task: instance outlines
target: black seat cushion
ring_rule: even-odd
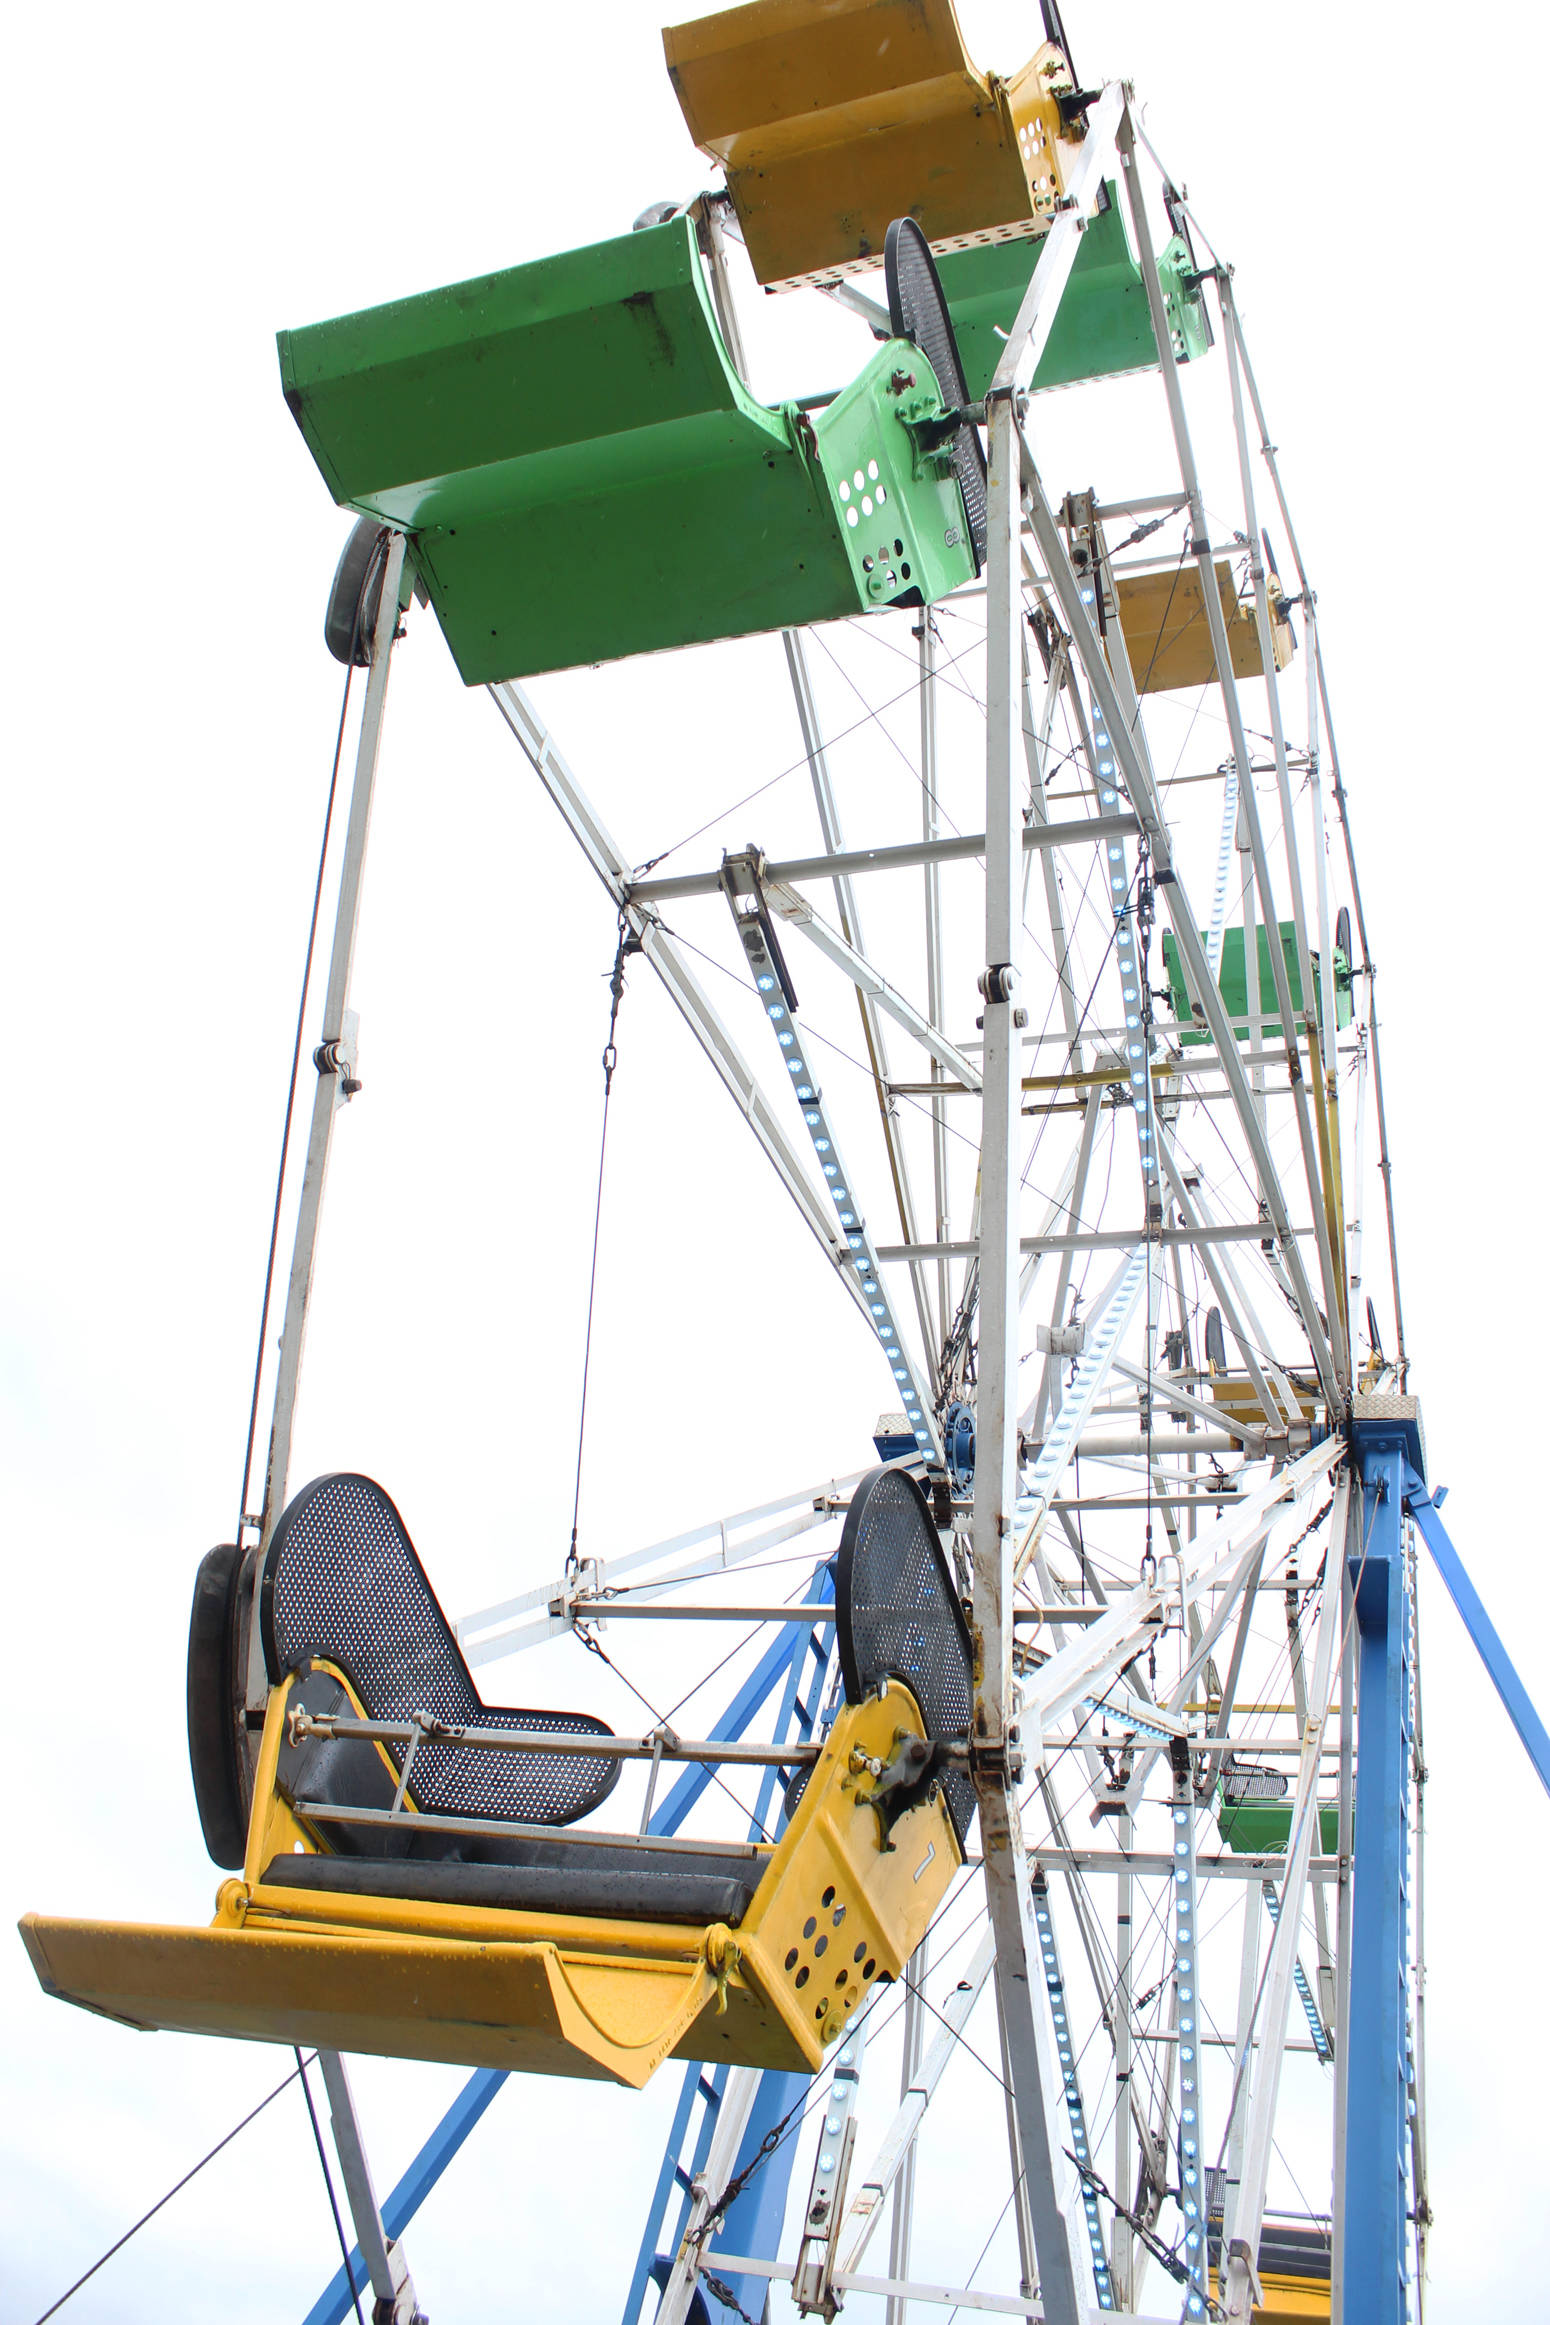
[[[886,1677],[908,1685],[920,1708],[927,1734],[935,1740],[968,1735],[973,1705],[972,1648],[967,1622],[922,1489],[908,1472],[891,1466],[871,1470],[855,1487],[842,1534],[836,1573],[837,1639],[847,1700],[858,1704]],[[961,1843],[976,1807],[972,1783],[965,1770],[953,1768],[942,1777],[943,1790]]]
[[[370,1718],[401,1721],[417,1710],[453,1724],[605,1736],[613,1733],[604,1722],[583,1713],[484,1705],[395,1505],[381,1487],[362,1475],[339,1473],[316,1479],[292,1498],[275,1531],[261,1576],[259,1602],[265,1655],[274,1682],[320,1657],[343,1670]],[[424,1812],[562,1825],[586,1815],[613,1791],[620,1767],[614,1759],[489,1750],[424,1739],[415,1753],[410,1790]],[[371,1782],[370,1766],[384,1774],[372,1747],[358,1744],[338,1757],[334,1782]],[[347,1789],[327,1794],[343,1805],[380,1805]],[[406,1746],[386,1747],[400,1769]]]
[[[261,1874],[265,1885],[299,1890],[547,1913],[674,1922],[739,1924],[757,1888],[765,1863],[752,1850],[730,1849],[714,1853],[608,1848],[588,1844],[505,1839],[499,1844],[505,1863],[444,1859],[428,1862],[381,1857],[279,1856]]]

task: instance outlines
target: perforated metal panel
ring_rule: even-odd
[[[920,1707],[928,1735],[942,1739],[968,1734],[972,1710],[972,1650],[967,1624],[923,1494],[913,1478],[899,1469],[879,1468],[863,1478],[854,1493],[841,1539],[836,1576],[837,1637],[847,1700],[857,1704],[886,1677],[907,1685]],[[952,1770],[942,1783],[960,1841],[966,1832],[975,1807],[972,1782],[964,1771]]]
[[[932,366],[944,401],[958,409],[970,400],[948,308],[928,242],[913,218],[904,218],[889,226],[885,248],[885,272],[892,329],[921,349]],[[987,538],[988,511],[986,462],[977,429],[966,420],[958,425],[951,438],[953,466],[962,493],[978,571],[983,562]]]
[[[452,1723],[569,1734],[611,1734],[605,1723],[585,1714],[484,1705],[393,1502],[379,1486],[364,1476],[342,1473],[316,1479],[291,1500],[276,1530],[261,1583],[264,1638],[272,1676],[276,1678],[317,1656],[345,1672],[371,1718],[397,1721],[418,1710]],[[423,1812],[568,1824],[604,1800],[617,1780],[618,1762],[468,1748],[422,1739],[412,1767],[412,1794]],[[405,1746],[388,1748],[401,1767]]]
[[[1233,1763],[1223,1770],[1223,1795],[1229,1803],[1285,1799],[1290,1782],[1284,1771]]]

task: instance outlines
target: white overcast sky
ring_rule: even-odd
[[[188,1590],[199,1554],[232,1528],[278,1118],[338,676],[319,629],[342,527],[279,396],[273,330],[623,231],[646,201],[706,183],[670,94],[651,6],[264,8],[31,9],[8,41],[10,598],[4,987],[10,1088],[0,1349],[9,1620],[7,1907],[200,1920],[213,1890],[186,1782],[181,1687]],[[1069,4],[1082,77],[1132,77],[1152,135],[1228,259],[1316,586],[1377,963],[1410,1347],[1449,1523],[1543,1706],[1544,1199],[1543,290],[1544,33],[1530,10]],[[466,696],[424,615],[395,672],[357,986],[367,1093],[337,1170],[295,1471],[364,1466],[418,1513],[449,1603],[463,1606],[552,1572],[565,1542],[609,912],[480,695]],[[637,1003],[643,1073],[625,1097],[593,1425],[608,1449],[591,1514],[618,1548],[860,1462],[885,1383],[814,1256],[652,1000]],[[1428,2032],[1436,2321],[1540,2319],[1548,2271],[1543,1961],[1550,1809],[1431,1578],[1421,1603],[1428,1785]],[[41,1999],[15,1941],[3,1952],[8,2100],[0,2115],[0,2320],[22,2325],[279,2077],[285,2054],[130,2034]],[[616,2315],[676,2084],[669,2074],[641,2098],[529,2081],[509,2088],[409,2240],[432,2314],[557,2324]],[[293,2092],[71,2304],[78,2319],[299,2318],[331,2269],[331,2231]],[[776,654],[764,647],[536,690],[573,755],[641,856],[795,753]],[[428,2070],[362,2071],[374,2153],[389,2184],[459,2077]],[[1038,42],[1035,8],[959,0],[972,52],[1008,71]],[[829,384],[818,339],[770,389]]]

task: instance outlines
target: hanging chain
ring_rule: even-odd
[[[616,1034],[623,995],[626,958],[642,949],[640,938],[634,933],[624,909],[619,911],[616,952],[609,980],[611,1003],[608,1033],[601,1059],[604,1077],[604,1088],[579,1417],[572,1527],[565,1565],[566,1584],[573,1583],[579,1571],[579,1514],[600,1233],[601,1208],[611,1092],[618,1061]]]

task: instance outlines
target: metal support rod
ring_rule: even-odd
[[[1349,1560],[1342,1556],[1340,1578],[1342,1636],[1339,1741],[1336,1921],[1335,2077],[1332,2186],[1337,2191],[1344,2188],[1347,2141],[1347,2079],[1345,2065],[1350,2040],[1351,1952],[1353,1905],[1352,1854],[1353,1839],[1355,1711],[1358,1663],[1353,1583]],[[1344,2317],[1342,2281],[1344,2223],[1343,2208],[1337,2200],[1333,2210],[1331,2264],[1331,2318],[1338,2324]]]
[[[1309,1710],[1300,1609],[1301,1589],[1295,1578],[1295,1553],[1286,1591],[1285,1610],[1294,1708],[1299,1734],[1305,1733]],[[1318,2006],[1321,2032],[1326,2032],[1334,2019],[1334,1961],[1326,1902],[1321,1885],[1314,1885],[1313,1900],[1319,1995]]]
[[[1322,1742],[1337,1668],[1339,1606],[1336,1592],[1327,1589],[1323,1603],[1287,1851],[1287,1868],[1258,2011],[1259,2071],[1245,2117],[1241,2179],[1235,2207],[1224,2221],[1224,2294],[1227,2317],[1247,2320],[1252,2307],[1259,2238],[1265,2205],[1277,2098],[1295,1977],[1303,1895],[1317,1824]],[[1345,1554],[1351,1496],[1349,1474],[1336,1479],[1330,1538],[1332,1560]]]
[[[934,2013],[937,2028],[929,2050],[906,2090],[871,2167],[850,2204],[844,2224],[850,2240],[841,2254],[840,2270],[855,2271],[882,2217],[885,2201],[911,2151],[925,2113],[948,2066],[960,2054],[962,2030],[994,1966],[993,1934],[987,1932],[981,1939],[965,1972],[940,2011]]]
[[[374,2314],[390,2325],[406,2324],[418,2315],[413,2287],[400,2248],[388,2239],[378,2207],[344,2061],[336,2052],[321,2050],[317,2053],[328,2095],[333,2136],[359,2248],[375,2300]]]
[[[1069,1210],[1071,1238],[1082,1231],[1076,1226],[1086,1197],[1086,1187],[1101,1111],[1101,1091],[1090,1092],[1083,1116]],[[1048,1417],[1059,1412],[1061,1369],[1067,1360],[1051,1350],[1046,1354],[1032,1416],[1031,1434],[1034,1439],[1042,1438]],[[1055,1292],[1048,1315],[1051,1326],[1059,1328],[1066,1322],[1066,1307],[1075,1260],[1075,1243],[1069,1239],[1062,1251]]]
[[[1023,488],[1026,511],[1074,643],[1112,743],[1108,778],[1099,795],[1103,808],[1117,807],[1123,785],[1150,841],[1159,893],[1165,904],[1188,983],[1205,1014],[1249,1149],[1272,1229],[1283,1250],[1299,1312],[1331,1406],[1340,1410],[1344,1398],[1312,1287],[1293,1239],[1286,1199],[1264,1129],[1259,1122],[1218,982],[1209,975],[1194,908],[1173,862],[1172,842],[1145,747],[1144,730],[1128,728],[1111,672],[1032,457],[1023,449]],[[1294,1046],[1289,1049],[1289,1072],[1302,1073]],[[1206,589],[1208,612],[1214,591]]]
[[[936,1012],[921,1012],[845,937],[835,934],[796,891],[767,880],[762,885],[769,910],[804,937],[851,981],[874,1018],[878,1010],[884,1012],[930,1054],[935,1065],[945,1069],[969,1092],[977,1092],[981,1083],[977,1066],[940,1031]],[[879,1085],[890,1119],[896,1123],[892,1096],[899,1086],[887,1078]],[[879,1046],[876,1055],[886,1070],[886,1057]],[[903,1231],[913,1242],[915,1230],[906,1224]]]
[[[1031,668],[1026,628],[1020,638],[1023,679],[1023,739],[1031,802],[1024,823],[1031,830],[1049,825],[1044,763],[1051,723],[1062,681],[1069,677],[1064,638],[1058,639],[1044,718],[1035,724],[1030,688]],[[1070,969],[1069,944],[1053,851],[1043,848],[1025,854],[1022,889],[1026,898],[1033,853],[1039,854],[1058,992],[1067,1037],[1070,1066],[1079,1073],[1083,1065],[1080,1010]]]
[[[771,882],[798,883],[982,859],[986,850],[985,834],[972,833],[806,857],[769,861],[764,877]],[[1140,828],[1136,816],[1122,810],[1101,815],[1022,827],[1021,845],[1026,851],[1048,851],[1101,843],[1113,837],[1134,837]],[[642,905],[721,893],[720,871],[627,879],[624,884],[628,903]]]
[[[798,1149],[732,1037],[697,982],[679,946],[650,910],[631,897],[627,862],[562,757],[529,698],[514,684],[502,683],[487,690],[617,908],[624,911],[646,957],[729,1092],[806,1223],[870,1327],[872,1319],[856,1278],[849,1247],[825,1199],[816,1191]]]
[[[1013,1535],[1017,1495],[1020,1050],[1014,1018],[1020,950],[1021,736],[1019,436],[1011,395],[1001,394],[988,407],[987,671],[985,1036],[979,1222],[979,1372],[972,1538],[977,1681],[973,1716],[985,1883],[996,1948],[997,1977],[1045,2315],[1051,2325],[1081,2325],[1087,2264],[1079,2195],[1066,2159],[1056,2110],[1060,2079],[1032,1924],[1029,1880],[1008,1739]]]
[[[1428,1493],[1418,1476],[1411,1470],[1407,1483],[1405,1507],[1420,1528],[1446,1587],[1541,1783],[1550,1793],[1550,1737],[1441,1520],[1434,1496]]]
[[[1333,1369],[1334,1380],[1326,1383],[1332,1406],[1339,1410],[1349,1371],[1342,1321],[1342,1293],[1323,1220],[1319,1158],[1297,1044],[1296,1025],[1265,844],[1250,772],[1253,763],[1243,725],[1204,506],[1185,414],[1175,354],[1136,161],[1134,134],[1128,112],[1118,130],[1122,169],[1181,474],[1189,504],[1191,539],[1235,761],[1269,941],[1268,951],[1293,1092],[1306,1181],[1313,1206],[1331,1349],[1327,1356],[1310,1290],[1304,1317],[1323,1375]],[[1298,882],[1290,788],[1282,802],[1292,881]],[[1304,927],[1300,882],[1293,892],[1294,920]],[[1265,1198],[1275,1206],[1271,1187],[1262,1188]]]
[[[352,1092],[355,1046],[348,1002],[391,656],[398,629],[405,564],[405,537],[394,530],[388,537],[357,750],[317,1063],[318,1073],[280,1342],[280,1356],[262,1502],[261,1543],[266,1549],[285,1501],[293,1425],[335,1117]]]
[[[298,1709],[289,1715],[290,1736],[386,1742],[414,1742],[423,1733],[446,1745],[520,1754],[530,1753],[586,1759],[651,1760],[662,1758],[695,1764],[764,1766],[813,1765],[822,1748],[812,1743],[789,1743],[773,1746],[681,1739],[666,1728],[641,1736],[489,1728],[445,1722],[425,1717],[409,1720],[376,1720],[327,1714],[313,1715]],[[789,1618],[791,1609],[771,1610],[777,1618]],[[816,1611],[825,1619],[833,1619],[827,1608]]]
[[[1127,1251],[1148,1240],[1145,1224],[1130,1227],[1095,1230],[1053,1230],[1020,1238],[1018,1250],[1025,1257],[1064,1252]],[[1258,1243],[1266,1236],[1264,1221],[1211,1225],[1195,1219],[1183,1226],[1154,1230],[1149,1240],[1159,1248],[1202,1248],[1225,1244]],[[979,1249],[977,1241],[953,1240],[942,1243],[905,1246],[879,1245],[876,1255],[881,1263],[897,1262],[917,1257],[973,1258]],[[1076,1207],[1075,1174],[1068,1172],[1067,1183],[1050,1205],[1053,1217]],[[1161,1387],[1171,1393],[1172,1384],[1163,1376],[1156,1376]],[[1278,1426],[1284,1416],[1274,1415]]]
[[[884,989],[894,1001],[892,989],[879,976],[875,990],[857,979],[857,999],[902,1233],[909,1242],[917,1237],[912,1181],[895,1098],[890,1091],[887,1049],[878,1011]],[[843,853],[844,839],[820,727],[803,638],[789,629],[782,637],[825,847],[831,857]],[[868,969],[856,896],[847,873],[835,872],[832,883],[844,942],[852,958],[844,964],[852,975],[858,966]],[[934,1395],[938,1382],[937,1342],[932,1328],[924,1267],[916,1264],[910,1273],[926,1368]]]
[[[1357,1433],[1363,1495],[1363,1540],[1346,1558],[1352,1575],[1359,1646],[1357,1761],[1354,1825],[1355,1882],[1347,2043],[1337,2066],[1345,2082],[1344,2184],[1337,2186],[1345,2319],[1363,2325],[1405,2325],[1406,2294],[1408,2124],[1407,2119],[1406,1898],[1408,1875],[1409,1718],[1409,1624],[1401,1523],[1407,1457],[1402,1442],[1363,1440]]]
[[[901,2109],[914,2090],[921,2068],[925,2013],[922,1990],[929,1964],[929,1934],[922,1941],[906,1970],[900,2085]],[[899,2280],[908,2278],[911,2250],[917,2154],[917,2138],[912,2135],[906,2141],[894,2185],[890,2232],[889,2275]],[[889,2296],[884,2325],[907,2325],[907,2303],[903,2296]]]
[[[695,2298],[702,2257],[702,2244],[689,2238],[705,2228],[733,2175],[736,2158],[761,2079],[757,2069],[733,2067],[723,2089],[706,2164],[694,2183],[684,2231],[656,2316],[655,2325],[685,2325]]]
[[[924,607],[918,627],[918,692],[923,842],[929,846],[940,836],[940,814],[937,793],[936,630],[930,607]],[[940,869],[934,860],[922,866],[927,1006],[932,1023],[940,1028],[945,1019]],[[940,1096],[931,1099],[932,1176],[934,1236],[943,1243],[950,1233],[948,1147],[945,1109]],[[937,1350],[946,1347],[952,1312],[951,1268],[945,1257],[936,1260]],[[943,1078],[935,1061],[929,1071],[933,1085]]]
[[[1134,2297],[1132,2281],[1132,2227],[1126,2215],[1134,2210],[1134,2135],[1132,2126],[1134,2045],[1132,1960],[1134,1948],[1134,1875],[1127,1864],[1118,1877],[1115,1911],[1114,1977],[1111,2006],[1114,2030],[1114,2127],[1113,2182],[1116,2201],[1111,2240],[1111,2270],[1115,2301],[1121,2310],[1129,2307]],[[1133,1846],[1134,1820],[1124,1814],[1116,1821],[1116,1840],[1121,1851],[1128,1853]]]
[[[1027,2174],[1022,2154],[1014,2079],[999,1985],[993,1987],[1003,2094],[1008,2163],[1012,2182],[1012,2208],[1017,2238],[1020,2290],[1030,2297],[1036,2293],[1039,2281],[1037,2256],[1027,2182]]]

